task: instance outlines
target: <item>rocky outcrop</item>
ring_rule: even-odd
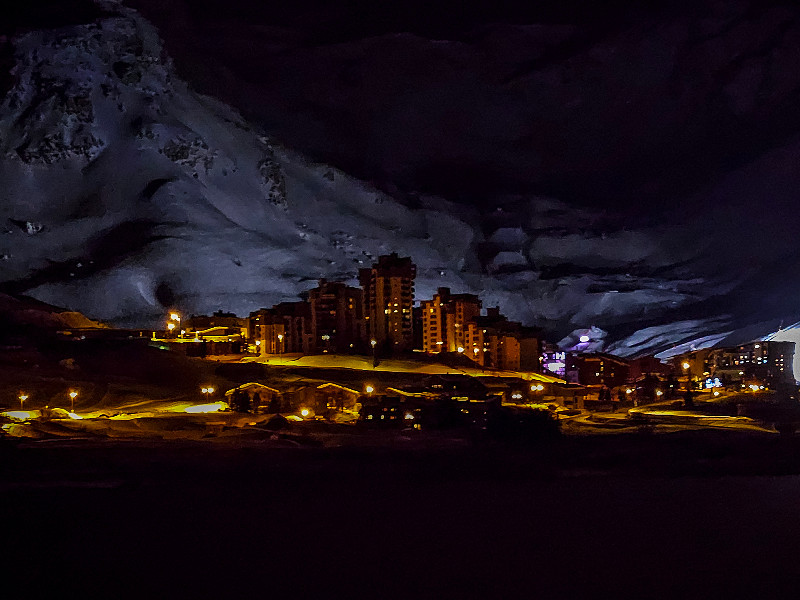
[[[206,313],[221,308],[242,314],[295,296],[320,278],[349,279],[381,254],[393,251],[412,256],[418,266],[417,297],[429,297],[439,285],[481,294],[487,306],[499,304],[510,317],[543,326],[559,336],[592,324],[610,332],[607,339],[622,354],[640,353],[728,331],[757,320],[749,311],[758,293],[794,290],[780,275],[800,264],[792,239],[793,214],[761,213],[749,201],[764,189],[756,183],[777,173],[781,178],[770,192],[775,202],[787,202],[796,186],[793,158],[800,155],[800,139],[787,142],[777,154],[732,169],[711,188],[688,198],[690,208],[673,210],[669,218],[644,221],[598,207],[588,208],[536,194],[493,194],[488,207],[474,208],[423,193],[398,199],[327,164],[318,164],[287,148],[222,102],[196,93],[177,76],[156,30],[135,11],[105,2],[103,14],[80,24],[34,31],[13,37],[13,84],[0,103],[0,257],[0,290],[24,294],[120,325],[143,325],[160,321],[166,308],[176,306],[187,312]],[[545,76],[549,67],[532,64],[508,83]],[[712,212],[713,220],[696,219],[697,207],[734,206],[738,213]],[[562,104],[565,82],[557,81],[540,94],[555,94],[553,102]],[[795,310],[789,302],[772,302],[769,318]],[[734,218],[733,214],[759,215],[759,230]],[[475,170],[491,188],[492,171]],[[616,65],[613,53],[596,58]],[[763,242],[767,227],[773,232],[768,246]]]

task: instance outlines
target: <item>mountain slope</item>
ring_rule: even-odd
[[[196,93],[177,76],[155,28],[134,11],[106,1],[103,14],[80,24],[32,32],[13,38],[13,84],[0,105],[0,222],[5,223],[0,245],[0,292],[21,293],[119,325],[156,324],[170,306],[192,314],[224,308],[240,314],[294,297],[321,277],[349,279],[378,255],[392,251],[412,256],[418,266],[417,298],[429,297],[440,284],[481,294],[485,306],[499,304],[510,317],[544,326],[558,335],[594,324],[612,331],[610,341],[618,341],[639,329],[687,319],[683,314],[695,310],[690,326],[678,326],[644,344],[618,343],[620,353],[649,351],[740,326],[730,320],[755,321],[736,304],[715,301],[759,289],[758,269],[767,259],[757,235],[743,238],[757,250],[748,269],[721,269],[707,257],[717,251],[706,224],[680,212],[671,220],[636,225],[610,212],[575,208],[557,200],[526,195],[497,196],[493,209],[482,212],[435,197],[421,196],[406,204],[328,165],[315,164],[277,142],[223,103]],[[774,239],[781,257],[792,269],[799,263],[784,233]],[[759,165],[731,174],[729,188],[739,190]],[[731,242],[722,249],[737,260],[754,254]],[[749,228],[731,219],[725,227],[735,235],[748,234]],[[775,214],[769,222],[788,231],[793,223]],[[784,183],[794,184],[795,173],[789,168]],[[784,285],[773,277],[770,286]]]

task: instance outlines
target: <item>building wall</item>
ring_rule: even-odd
[[[414,280],[417,269],[409,257],[400,257],[395,253],[387,256],[381,256],[371,269],[362,269],[358,275],[363,290],[366,310],[368,338],[376,340],[379,347],[387,347],[393,350],[410,350],[413,346],[413,324],[412,311],[414,296]]]
[[[520,370],[527,371],[538,372],[542,372],[542,364],[539,339],[535,337],[524,337],[519,339],[520,349]]]
[[[447,330],[447,350],[450,352],[457,352],[460,347],[466,352],[467,350],[468,324],[474,320],[480,313],[481,304],[479,299],[475,296],[467,295],[460,295],[457,297],[453,297],[446,306],[447,312],[447,320],[446,324]]]
[[[756,379],[772,386],[794,383],[794,376],[792,367],[794,352],[794,343],[787,342],[762,341],[734,347],[714,349],[710,351],[706,360],[705,369],[708,378],[718,378],[727,383],[737,383],[747,379]]]
[[[469,324],[480,315],[480,309],[481,303],[477,296],[466,294],[451,295],[449,288],[441,287],[431,300],[421,301],[421,311],[423,332],[422,337],[422,350],[428,353],[451,352],[458,352],[469,353]]]
[[[575,354],[569,353],[567,357],[566,370],[569,378],[582,385],[605,385],[612,388],[624,385],[629,381],[629,368],[625,360],[603,354]]]
[[[483,328],[478,325],[473,321],[467,324],[466,349],[465,353],[474,361],[484,367],[486,363],[486,355],[487,349],[484,340]]]
[[[420,302],[422,314],[422,325],[423,329],[422,336],[422,347],[423,351],[430,354],[442,352],[445,348],[447,331],[446,316],[442,299],[439,294],[435,294],[433,299]]]
[[[488,331],[486,335],[489,357],[489,366],[496,369],[505,370],[520,370],[520,346],[519,342],[515,337],[496,332]]]
[[[314,340],[317,351],[329,351],[343,353],[363,351],[365,346],[365,324],[363,306],[363,291],[357,288],[350,287],[341,282],[329,282],[323,279],[317,288],[308,291]]]
[[[269,309],[262,309],[252,312],[248,320],[248,328],[251,344],[258,342],[259,354],[272,353],[265,351],[265,347],[274,347],[269,338],[273,329],[263,329],[267,325],[283,325],[283,331],[274,331],[275,337],[279,334],[285,336],[280,340],[283,353],[301,353],[308,354],[313,352],[313,335],[309,304],[305,302],[283,302]],[[276,354],[278,349],[274,345]],[[267,345],[262,347],[262,343]]]
[[[231,313],[226,313],[218,311],[209,316],[205,315],[192,315],[184,320],[181,324],[181,328],[188,332],[209,329],[213,327],[223,327],[236,329],[238,334],[245,338],[249,335],[248,318],[241,318]]]
[[[285,325],[281,319],[275,318],[273,321],[263,322],[258,326],[256,340],[258,343],[259,354],[263,355],[274,354],[282,354],[287,352],[287,338]]]

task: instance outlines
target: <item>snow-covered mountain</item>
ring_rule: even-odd
[[[487,215],[437,197],[419,197],[414,204],[404,203],[328,165],[312,163],[245,120],[231,107],[195,92],[177,76],[155,28],[134,11],[114,2],[103,2],[105,15],[80,25],[30,32],[13,39],[13,84],[0,105],[0,289],[80,311],[94,319],[125,325],[158,323],[169,306],[190,313],[205,313],[221,308],[241,314],[294,297],[321,277],[352,280],[359,269],[388,251],[412,256],[418,267],[417,298],[430,297],[437,286],[448,285],[456,291],[480,293],[486,307],[498,304],[508,316],[560,333],[594,325],[613,332],[609,339],[620,354],[631,354],[714,335],[720,339],[744,323],[737,308],[719,299],[759,274],[756,287],[764,283],[757,263],[740,270],[718,272],[706,253],[724,251],[737,261],[748,254],[737,243],[719,249],[707,235],[708,223],[686,217],[631,230],[623,219],[602,212],[573,208],[555,199],[519,196],[496,199],[496,209]],[[775,256],[796,261],[794,247],[781,241]],[[729,179],[734,190],[749,176],[744,170]]]

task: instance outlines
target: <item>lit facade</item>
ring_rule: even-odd
[[[630,377],[630,368],[627,361],[619,357],[603,353],[566,353],[566,378],[568,382],[589,386],[597,386],[604,385],[610,388],[621,386],[627,383]]]
[[[450,294],[449,288],[440,288],[431,300],[421,302],[422,331],[422,348],[426,353],[453,352],[460,352],[470,355],[471,337],[469,331],[469,324],[480,315],[481,303],[477,296],[470,294]]]
[[[181,326],[191,338],[195,332],[222,327],[228,329],[231,334],[239,335],[244,338],[248,338],[248,319],[239,317],[232,313],[227,313],[220,310],[209,316],[205,315],[191,315],[182,322]]]
[[[400,257],[395,253],[385,256],[381,256],[372,268],[360,269],[359,280],[364,293],[364,300],[367,337],[371,340],[375,340],[377,345],[394,351],[411,350],[413,345],[413,325],[412,310],[414,298],[414,283],[416,268],[410,257]]]
[[[707,367],[708,377],[712,379],[718,378],[724,384],[749,380],[756,380],[771,386],[794,383],[793,365],[794,353],[794,342],[760,341],[735,347],[715,349],[710,352],[707,359]]]
[[[267,313],[257,317],[257,323],[254,328],[254,336],[253,340],[257,347],[258,354],[262,355],[275,354],[282,354],[286,352],[287,342],[287,332],[285,324],[282,318],[274,314]]]

